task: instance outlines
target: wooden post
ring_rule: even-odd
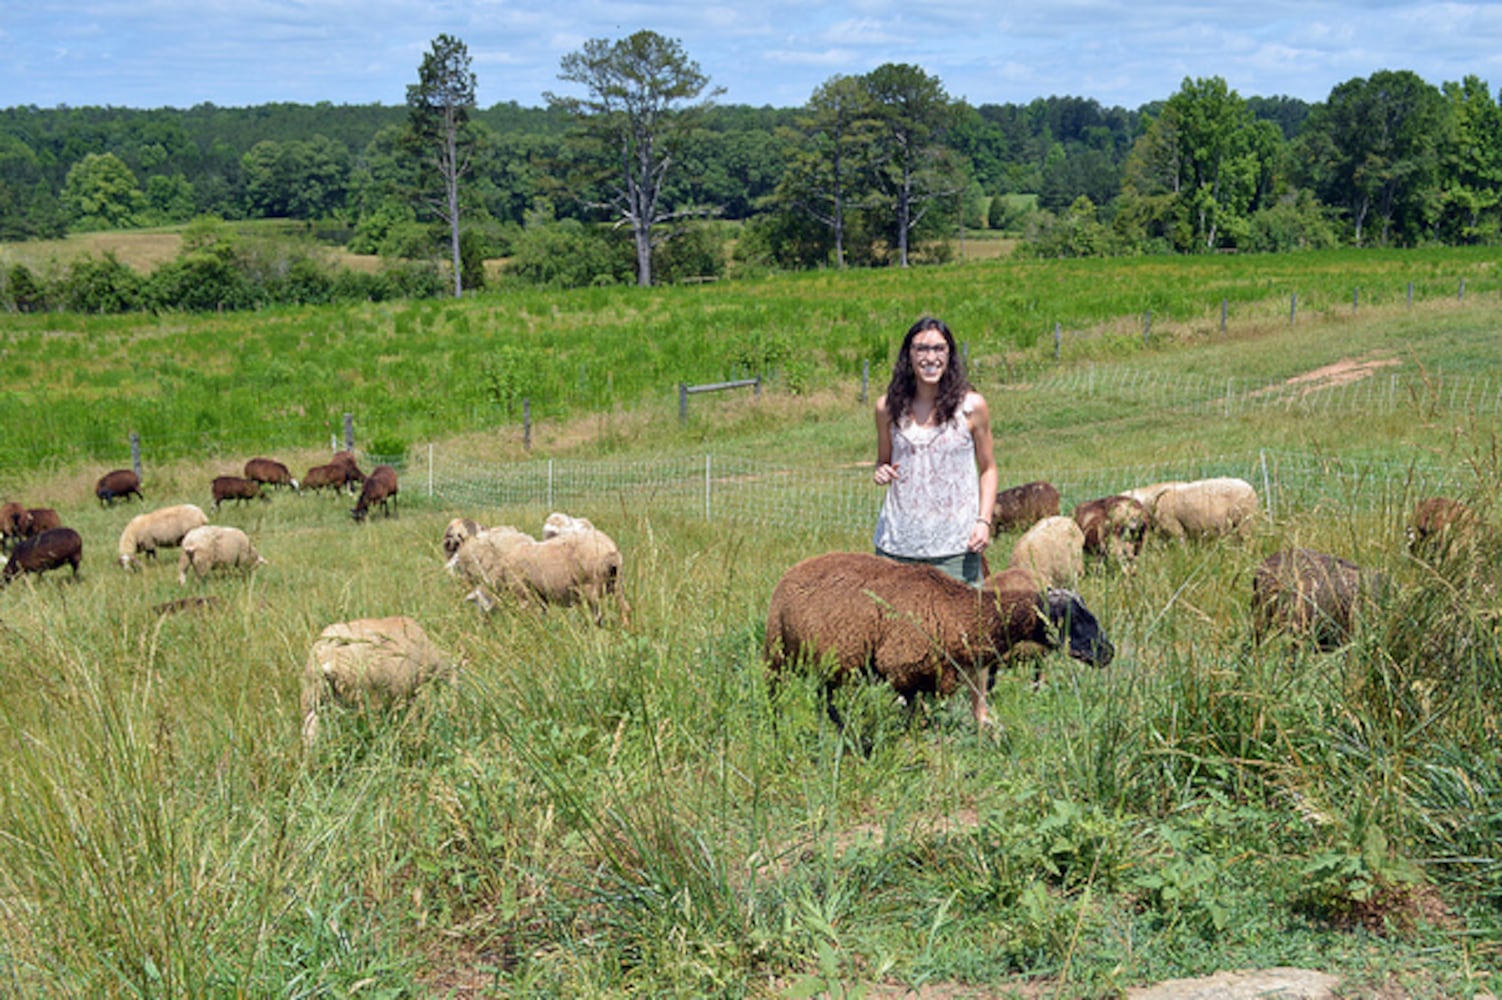
[[[859,400],[863,404],[867,403],[869,384],[869,375],[870,363],[869,359],[863,359],[862,368]]]
[[[531,440],[531,429],[530,398],[523,398],[524,450],[530,450]]]
[[[1061,354],[1061,323],[1056,321],[1054,331],[1054,359],[1059,361]]]
[[[688,414],[687,410],[688,406],[688,393],[687,384],[680,382],[679,387],[679,413],[680,421],[686,422]]]
[[[142,470],[140,439],[138,432],[131,430],[129,438],[131,457],[131,466],[138,478],[141,478]]]
[[[1407,282],[1407,305],[1411,307],[1413,302],[1413,298],[1414,286],[1412,281]]]
[[[1152,316],[1151,309],[1145,312],[1143,336],[1143,343],[1145,347],[1148,343],[1150,335]]]
[[[1359,303],[1359,285],[1353,289],[1353,312],[1357,311]]]
[[[343,416],[345,450],[352,452],[354,447],[354,438],[353,417],[352,413],[346,412]]]
[[[1465,296],[1465,288],[1466,282],[1464,276],[1460,280],[1458,296],[1459,300],[1463,301]]]
[[[1223,298],[1221,304],[1220,329],[1222,335],[1226,334],[1227,326],[1228,304],[1227,299]]]
[[[1297,292],[1291,294],[1290,313],[1290,325],[1294,325],[1296,320],[1297,304]]]

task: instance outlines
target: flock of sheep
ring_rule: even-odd
[[[834,552],[807,558],[785,572],[770,594],[763,653],[773,683],[790,663],[826,663],[826,711],[840,723],[829,692],[861,672],[875,673],[912,706],[924,691],[944,697],[964,687],[978,726],[987,723],[987,695],[994,665],[1032,660],[1056,649],[1089,665],[1109,665],[1115,650],[1100,623],[1074,589],[1089,554],[1131,573],[1149,531],[1176,539],[1250,535],[1260,508],[1255,488],[1239,478],[1157,483],[1078,504],[1070,516],[1060,516],[1060,491],[1041,480],[999,491],[992,519],[996,534],[1021,530],[1006,566],[974,588],[926,565],[897,562],[866,553]],[[509,524],[486,528],[465,517],[449,522],[442,539],[448,571],[472,588],[465,598],[487,613],[507,599],[520,604],[586,605],[596,625],[603,625],[605,603],[613,598],[623,627],[631,624],[619,546],[587,519],[554,512],[544,523],[541,540]],[[408,698],[429,681],[455,677],[456,665],[411,617],[356,619],[328,626],[313,643],[303,676],[302,738],[313,744],[321,707],[330,702],[387,704]],[[1374,585],[1373,576],[1346,559],[1303,548],[1275,552],[1258,566],[1251,601],[1256,636],[1281,628],[1330,649],[1348,638],[1359,594]],[[184,503],[137,515],[119,538],[119,563],[129,570],[161,549],[180,547],[179,585],[220,568],[252,569],[266,562],[240,528],[210,524],[201,507]],[[252,458],[243,477],[219,476],[212,483],[213,504],[266,498],[264,487],[362,489],[352,516],[361,520],[377,505],[388,511],[398,492],[395,469],[380,465],[364,476],[348,451],[297,481],[279,461]],[[11,502],[0,506],[0,532],[11,551],[0,582],[70,564],[77,576],[83,544],[77,532],[61,525],[55,511]],[[1409,530],[1410,546],[1428,546],[1474,516],[1458,502],[1436,498],[1419,504]],[[136,474],[119,469],[100,478],[95,491],[102,505],[142,495]],[[191,598],[159,606],[169,611],[196,601]]]

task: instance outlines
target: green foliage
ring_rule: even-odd
[[[124,162],[113,153],[88,153],[69,170],[61,197],[74,228],[87,230],[125,228],[139,224],[140,214],[146,206],[146,199],[135,176]]]
[[[72,311],[88,313],[115,313],[131,311],[140,307],[142,302],[142,281],[138,275],[119,261],[113,254],[106,254],[102,259],[80,259],[73,263],[59,288],[59,294],[63,307]]]
[[[619,241],[610,239],[606,231],[570,219],[555,223],[528,227],[519,234],[513,243],[513,255],[506,268],[507,273],[529,284],[555,288],[571,288],[613,284],[629,279],[630,269],[622,273],[623,256]]]

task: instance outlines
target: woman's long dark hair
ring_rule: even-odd
[[[935,408],[938,424],[948,423],[959,409],[971,387],[969,383],[951,331],[943,321],[933,317],[922,317],[908,330],[897,355],[886,394],[887,412],[893,426],[898,426],[909,410],[916,391],[916,378],[911,359],[911,345],[917,334],[932,330],[939,332],[944,337],[948,350],[947,366],[938,386]]]

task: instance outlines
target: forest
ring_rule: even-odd
[[[240,108],[13,107],[0,110],[0,241],[56,238],[71,232],[198,225],[179,262],[149,280],[106,257],[43,276],[9,263],[0,277],[0,305],[11,310],[214,308],[461,291],[486,286],[485,260],[504,260],[506,280],[555,287],[716,279],[729,272],[943,262],[967,230],[1007,234],[1022,256],[1060,257],[1492,244],[1502,241],[1502,104],[1476,75],[1436,87],[1408,70],[1383,70],[1342,83],[1322,102],[1237,94],[1222,78],[1184,79],[1180,91],[1138,108],[1105,107],[1088,97],[1052,96],[1024,104],[971,104],[948,97],[941,80],[914,66],[888,64],[860,77],[832,76],[798,109],[716,104],[698,68],[675,44],[641,32],[576,64],[581,82],[645,36],[662,73],[676,73],[683,90],[660,107],[643,154],[654,158],[648,214],[628,205],[635,181],[611,163],[620,112],[607,104],[550,99],[545,106],[457,106],[458,161],[447,169],[453,209],[434,196],[436,171],[419,142],[421,77],[406,106],[273,104]],[[301,250],[250,250],[232,238],[233,223],[290,219],[293,233],[390,262],[381,276],[338,275]],[[474,87],[462,41],[447,39],[457,63],[422,67]]]

